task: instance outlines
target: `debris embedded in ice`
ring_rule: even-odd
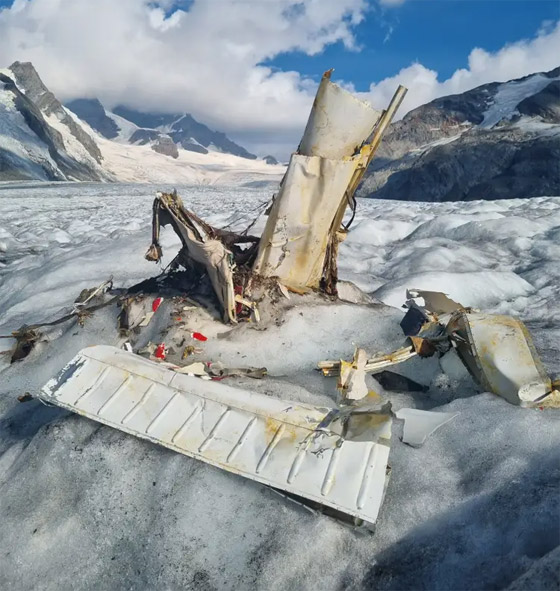
[[[330,508],[344,516],[375,523],[384,495],[391,431],[391,415],[385,409],[370,411],[363,408],[341,415],[336,409],[301,404],[210,381],[203,363],[195,363],[178,371],[173,371],[113,347],[99,346],[84,349],[55,377],[45,384],[39,396],[45,401],[223,469]],[[204,379],[191,381],[191,374]]]

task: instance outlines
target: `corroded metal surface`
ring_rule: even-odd
[[[330,227],[354,173],[356,160],[331,160],[294,154],[291,158],[289,167],[280,191],[275,200],[266,226],[261,238],[254,270],[257,274],[267,277],[279,277],[286,286],[297,289],[318,288],[321,280]]]
[[[458,341],[457,349],[468,369],[482,386],[514,404],[527,406],[550,394],[552,387],[550,379],[547,375],[534,347],[531,337],[523,323],[513,316],[459,312],[448,329],[456,330],[463,340]]]

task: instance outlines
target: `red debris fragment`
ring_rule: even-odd
[[[192,338],[200,341],[206,341],[208,340],[207,337],[202,334],[198,332],[194,332],[190,334]]]
[[[160,343],[157,347],[154,353],[155,358],[160,359],[165,359],[166,355],[165,343]]]
[[[159,297],[155,299],[152,304],[152,311],[155,313],[161,304],[163,300],[163,298],[161,297]]]

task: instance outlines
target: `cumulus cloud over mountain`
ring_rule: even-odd
[[[181,4],[168,0],[153,2],[146,0],[16,0],[11,6],[0,10],[0,50],[5,64],[19,59],[32,61],[49,87],[64,100],[80,97],[98,97],[109,106],[122,103],[137,109],[177,112],[186,111],[247,144],[250,149],[287,153],[296,143],[306,119],[316,88],[316,81],[296,71],[283,71],[262,65],[280,54],[296,51],[315,56],[331,44],[340,43],[349,51],[361,51],[354,30],[365,17],[376,18],[366,0],[228,0],[197,0]],[[364,96],[380,106],[385,104],[399,82],[411,88],[405,111],[444,94],[463,91],[474,86],[500,78],[505,80],[554,67],[560,35],[559,24],[548,24],[532,38],[505,47],[493,54],[477,47],[469,55],[468,68],[457,70],[448,80],[440,81],[437,72],[415,62],[393,77],[374,83]]]

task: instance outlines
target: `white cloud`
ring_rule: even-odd
[[[11,8],[0,9],[0,54],[4,67],[16,60],[33,62],[47,85],[62,99],[95,95],[108,105],[124,102],[132,107],[148,110],[187,111],[212,127],[226,132],[249,148],[271,152],[283,158],[298,141],[316,89],[316,82],[293,71],[278,71],[259,64],[284,52],[300,51],[312,56],[319,53],[328,45],[340,41],[347,49],[358,50],[352,28],[362,21],[368,8],[366,0],[194,0],[187,11],[176,10],[170,14],[175,0],[16,0]],[[510,45],[495,53],[474,48],[469,57],[468,68],[458,70],[447,80],[439,81],[437,73],[416,62],[392,77],[374,84],[364,95],[380,108],[385,107],[399,82],[411,88],[402,112],[439,96],[462,91],[490,81],[505,80],[557,66],[560,35],[560,25],[545,22],[535,38]]]
[[[460,93],[486,83],[516,79],[535,72],[551,70],[560,65],[560,21],[556,23],[545,22],[534,38],[506,45],[495,53],[488,52],[480,48],[473,49],[468,57],[468,68],[457,69],[447,80],[439,81],[437,72],[428,68],[417,62],[403,69],[396,75],[371,85],[369,92],[360,95],[376,105],[385,105],[390,99],[399,83],[410,89],[398,115],[402,115],[414,108],[441,96]]]
[[[283,52],[298,50],[310,55],[318,54],[329,44],[340,42],[348,49],[355,49],[353,27],[361,21],[367,7],[366,0],[195,0],[186,11],[178,10],[166,17],[172,1],[154,2],[146,0],[17,0],[12,7],[0,11],[0,53],[4,67],[16,60],[33,62],[48,87],[63,99],[84,96],[96,96],[109,105],[124,102],[136,108],[187,111],[216,128],[229,132],[260,133],[262,138],[291,130],[295,139],[304,123],[314,95],[315,83],[296,72],[275,71],[259,64]]]

